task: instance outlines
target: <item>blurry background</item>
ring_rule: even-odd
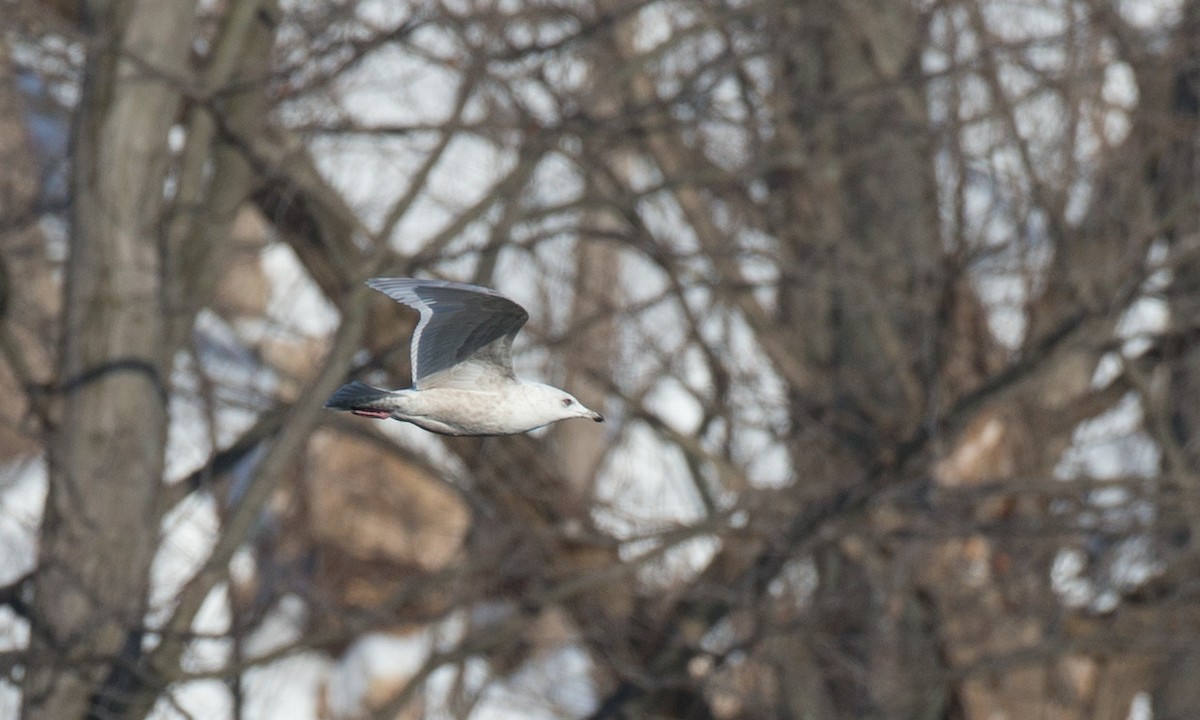
[[[431,2],[261,0],[3,0],[0,56],[0,718],[689,718],[1157,720],[1200,717],[1200,6],[1196,0],[454,0]],[[405,387],[413,314],[361,284],[377,275],[440,277],[492,285],[528,307],[532,317],[516,348],[518,372],[568,388],[609,423],[568,422],[526,436],[455,439],[320,410],[332,389],[350,378]]]

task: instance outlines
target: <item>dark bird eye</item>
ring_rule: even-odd
[[[563,398],[562,403],[563,407],[568,407],[572,405],[574,401],[570,398]]]

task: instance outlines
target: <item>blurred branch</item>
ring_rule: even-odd
[[[164,686],[177,679],[180,672],[179,662],[186,647],[185,639],[202,604],[214,587],[227,576],[229,560],[248,538],[250,530],[286,468],[299,452],[317,421],[325,399],[342,381],[357,349],[365,325],[367,286],[357,286],[350,291],[343,313],[343,320],[324,366],[295,404],[289,409],[282,429],[257,465],[254,479],[225,520],[221,535],[205,563],[179,592],[175,609],[161,625],[162,642],[146,658],[145,666],[150,675]],[[148,703],[131,716],[139,717],[151,709]],[[154,697],[146,694],[143,698],[152,704]]]
[[[765,544],[761,551],[747,555],[745,549],[729,544],[708,566],[721,577],[707,577],[693,584],[666,615],[670,621],[655,634],[659,641],[648,643],[654,654],[643,663],[658,678],[685,673],[688,664],[701,649],[671,641],[682,636],[684,625],[710,629],[742,605],[740,598],[759,598],[788,562],[805,554],[812,544],[823,541],[826,526],[860,514],[898,479],[921,470],[909,465],[928,450],[928,441],[935,435],[954,431],[980,407],[1011,391],[1040,371],[1089,329],[1089,322],[1112,322],[1108,315],[1125,307],[1130,296],[1140,287],[1140,282],[1130,282],[1113,299],[1111,305],[1096,315],[1083,310],[1043,337],[1040,343],[974,391],[960,399],[928,426],[922,426],[915,435],[878,459],[857,483],[804,505],[787,523],[785,530]],[[598,710],[590,716],[593,720],[620,717],[623,707],[643,696],[648,691],[627,679],[600,703]],[[730,589],[727,595],[713,596],[708,589],[714,585]],[[721,554],[731,554],[729,566],[723,561]]]
[[[35,378],[20,343],[12,331],[8,317],[7,306],[0,313],[0,351],[20,387],[24,389],[30,412],[37,421],[37,430],[44,432],[52,430],[55,424],[51,409],[49,389],[45,381],[40,381]],[[6,272],[0,259],[0,272]],[[2,281],[7,292],[7,281]]]
[[[255,72],[268,62],[281,12],[274,0],[239,0],[232,2],[221,24],[205,69],[199,80],[198,101],[188,107],[184,121],[186,142],[178,159],[177,188],[165,222],[164,261],[167,278],[162,295],[169,308],[167,335],[168,348],[181,348],[194,325],[195,314],[208,304],[226,267],[226,252],[233,240],[235,219],[257,180],[251,165],[237,148],[220,141],[219,126],[242,135],[261,134],[269,105],[265,86],[252,84],[239,93],[213,98],[230,83]]]
[[[509,617],[467,634],[456,646],[446,651],[432,653],[402,688],[374,711],[372,716],[381,720],[393,718],[411,702],[416,693],[422,690],[430,675],[443,666],[482,654],[518,640],[522,631],[532,623],[540,610],[565,603],[604,586],[629,577],[649,563],[658,559],[681,543],[699,536],[718,532],[728,522],[729,512],[707,518],[700,523],[656,536],[661,540],[650,550],[626,560],[564,578],[556,584],[522,599],[519,610]]]
[[[0,606],[7,606],[18,616],[29,619],[31,610],[26,600],[32,589],[33,572],[27,572],[6,585],[0,587]]]

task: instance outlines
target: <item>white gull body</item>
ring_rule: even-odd
[[[511,356],[512,340],[529,317],[522,306],[493,290],[468,284],[407,278],[375,278],[366,284],[421,313],[411,342],[412,388],[401,390],[384,390],[356,381],[340,387],[324,406],[375,419],[397,419],[436,433],[451,435],[501,435],[521,433],[567,418],[585,418],[602,423],[603,416],[587,408],[569,393],[549,385],[519,380],[513,370]]]

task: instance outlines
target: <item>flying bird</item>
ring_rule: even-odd
[[[410,389],[384,390],[356,381],[342,386],[330,398],[324,407],[376,419],[393,419],[408,422],[429,431],[447,435],[505,435],[525,432],[561,420],[580,417],[603,423],[604,416],[585,407],[572,394],[545,384],[519,380],[513,370],[511,352],[513,339],[530,316],[518,303],[489,288],[447,281],[406,278],[376,278],[367,281],[368,286],[421,313],[410,347],[413,384]]]

